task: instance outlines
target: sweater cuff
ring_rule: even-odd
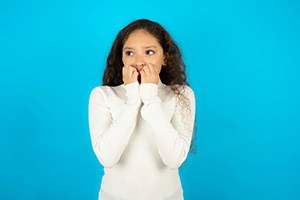
[[[139,105],[141,103],[141,99],[139,95],[139,84],[138,82],[134,82],[132,83],[127,84],[123,87],[125,87],[127,99],[126,104],[131,105]]]
[[[154,83],[144,83],[140,85],[140,95],[141,99],[144,104],[145,105],[156,102],[161,103],[161,101],[158,95],[158,85]]]

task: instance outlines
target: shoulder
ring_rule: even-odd
[[[193,90],[190,86],[186,85],[184,85],[183,88],[184,94],[189,98],[195,98],[195,95]]]
[[[123,85],[118,86],[114,86],[100,85],[102,86],[97,86],[92,89],[90,93],[90,99],[93,98],[105,100],[108,100],[111,95],[115,93],[117,92],[115,91],[121,90],[123,87]]]
[[[187,90],[191,92],[193,92],[193,90],[190,86],[186,85],[183,85],[183,87]]]
[[[177,84],[176,86],[182,95],[190,99],[190,98],[194,99],[195,97],[194,91],[193,90],[190,86],[186,85],[179,85]]]
[[[183,99],[186,99],[188,102],[188,104],[194,106],[195,104],[195,95],[193,90],[190,86],[186,85],[184,85],[180,88],[182,88],[181,92],[182,92]]]
[[[175,98],[176,100],[176,105],[180,104],[187,101],[190,103],[188,104],[195,104],[195,97],[194,90],[188,85],[183,85],[177,84],[172,86],[170,85],[164,85],[166,86],[162,88],[164,89],[163,96],[165,98]]]
[[[170,85],[164,85],[162,88],[162,90],[166,96],[170,96],[169,95],[173,96],[177,96],[176,93],[178,92],[185,96],[189,98],[189,97],[194,98],[195,96],[193,89],[191,87],[187,85],[182,85],[176,84],[172,86]],[[176,92],[172,91],[174,90],[175,87]]]
[[[90,96],[104,96],[108,93],[109,89],[108,86],[97,86],[93,88],[90,93]]]

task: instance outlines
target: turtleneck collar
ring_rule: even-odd
[[[158,88],[162,88],[166,85],[165,84],[161,82],[160,77],[157,85],[158,85]],[[124,83],[120,86],[124,87],[126,85]]]

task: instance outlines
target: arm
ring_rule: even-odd
[[[158,151],[161,157],[163,162],[169,167],[175,169],[179,168],[186,158],[188,154],[192,137],[193,131],[194,122],[195,114],[195,98],[192,89],[186,86],[184,95],[189,99],[190,105],[190,112],[184,115],[185,117],[181,116],[184,114],[183,109],[181,105],[177,103],[175,111],[171,121],[167,119],[164,113],[161,105],[161,101],[157,94],[158,89],[156,84],[142,84],[140,89],[142,101],[144,102],[141,112],[142,117],[151,125],[154,131],[155,136],[157,143]]]
[[[109,168],[114,166],[119,160],[129,141],[131,135],[135,127],[140,104],[139,90],[139,86],[138,82],[136,82],[125,85],[127,100],[122,106],[117,118],[113,121],[109,105],[108,96],[104,92],[102,88],[98,87],[93,89],[90,95],[89,104],[89,125],[92,144],[93,149],[97,157],[102,165]]]

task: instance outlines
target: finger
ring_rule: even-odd
[[[158,66],[157,68],[157,66],[153,64],[153,69],[155,74],[158,75],[160,74],[160,70]]]
[[[137,69],[135,67],[129,66],[129,67],[128,71],[130,76],[131,76],[135,73],[137,73]]]
[[[145,73],[144,69],[139,72],[141,75],[141,77],[142,79],[146,77],[146,73]]]
[[[136,80],[139,74],[139,72],[138,71],[134,71],[132,74],[132,78],[133,76]]]
[[[125,72],[126,70],[126,77],[129,78],[130,78],[132,74],[130,65],[126,65]]]
[[[153,64],[148,64],[149,69],[150,73],[155,74],[155,68]]]
[[[144,71],[146,75],[150,75],[151,73],[150,69],[148,65],[146,65],[143,67],[143,71]]]

